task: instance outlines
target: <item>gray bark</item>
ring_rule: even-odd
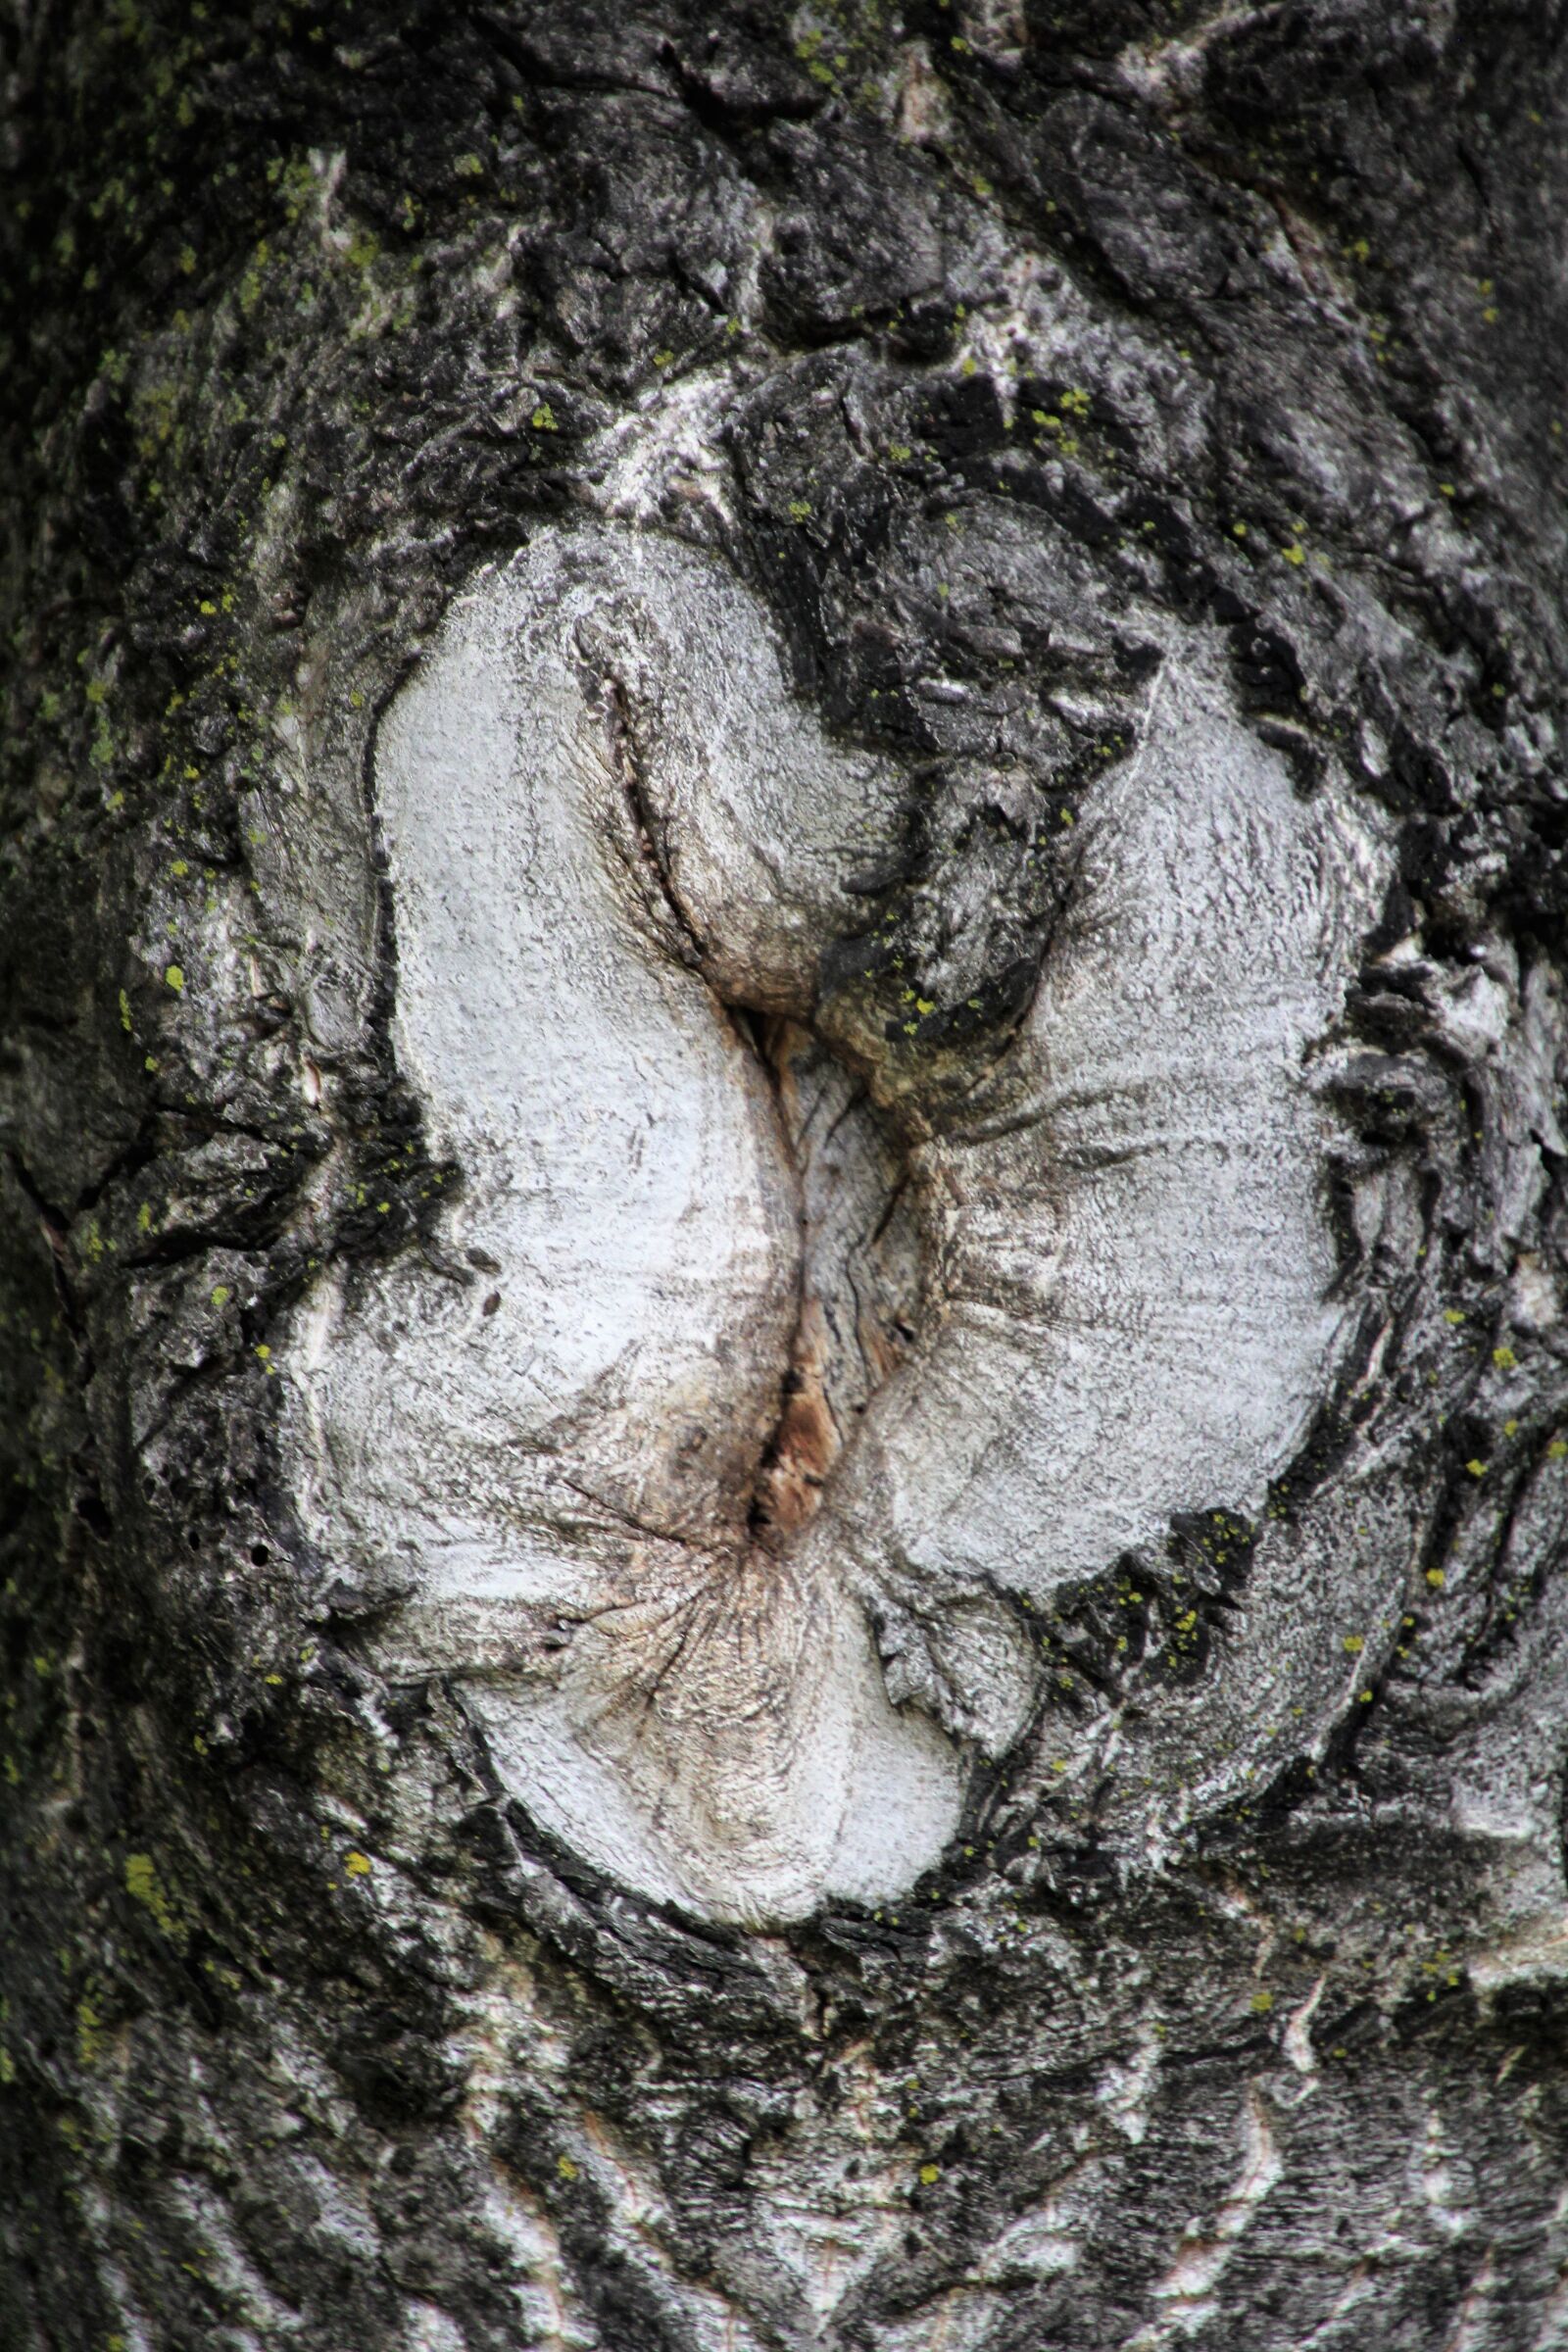
[[[0,2341],[23,2348],[1011,2352],[1378,2345],[1544,2352],[1568,2330],[1568,1899],[1563,1851],[1568,1414],[1563,533],[1562,11],[1348,0],[1233,9],[1150,0],[806,10],[400,5],[324,10],[10,9],[6,80],[3,1056]]]

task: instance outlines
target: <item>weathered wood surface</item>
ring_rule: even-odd
[[[1568,2325],[1562,1827],[1567,1434],[1561,26],[1554,10],[1373,6],[680,10],[18,11],[7,19],[6,629],[4,921],[4,2001],[0,2032],[0,2342],[28,2352],[858,2346],[884,2352],[1552,2346]]]
[[[936,1000],[900,986],[913,1018],[889,1021],[863,971],[836,990],[822,975],[863,876],[896,855],[905,803],[896,762],[841,756],[788,695],[759,609],[709,560],[642,531],[552,530],[467,594],[378,731],[373,791],[397,942],[393,1050],[463,1195],[439,1225],[448,1261],[407,1252],[370,1281],[350,1265],[312,1284],[278,1354],[289,1420],[286,1467],[319,1552],[407,1582],[374,1652],[397,1680],[482,1670],[472,1698],[507,1785],[568,1844],[641,1892],[753,1925],[904,1893],[957,1830],[964,1739],[997,1759],[1018,1740],[1055,1672],[1029,1614],[1162,1540],[1174,1515],[1225,1503],[1258,1518],[1346,1353],[1328,1200],[1335,1126],[1307,1053],[1330,1044],[1390,863],[1351,801],[1301,803],[1285,766],[1195,677],[1202,643],[1175,633],[1150,672],[1134,751],[1084,808],[1034,1003],[1020,1026],[919,1050]],[[891,1190],[863,1184],[843,1267],[805,1269],[804,1169],[819,1156],[810,1121],[792,1139],[740,1013],[830,1039],[845,1069],[845,1118],[887,1125]],[[1334,1619],[1294,1677],[1236,1643],[1250,1727],[1182,1705],[1183,1777],[1244,1777],[1301,1744],[1294,1721],[1343,1708],[1348,1668]],[[806,1360],[859,1322],[857,1278],[897,1195],[924,1276],[885,1373],[846,1398]],[[925,884],[957,937],[974,878],[959,854]],[[1129,1760],[1157,1819],[1177,1788],[1139,1770],[1159,1737],[1146,1710]],[[1127,1732],[1109,1715],[1074,1761],[1090,1781]],[[803,1449],[786,1520],[774,1508],[786,1447]],[[1258,1581],[1297,1546],[1271,1531]]]

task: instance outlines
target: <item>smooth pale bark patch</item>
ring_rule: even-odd
[[[1155,1537],[1175,1510],[1257,1496],[1297,1444],[1339,1336],[1321,1162],[1330,1132],[1302,1063],[1337,1012],[1378,884],[1378,856],[1325,799],[1308,805],[1204,674],[1200,642],[1171,641],[1137,752],[1091,800],[1069,902],[1023,1027],[971,1080],[879,1086],[875,1036],[812,1040],[823,956],[848,926],[846,882],[895,835],[903,788],[893,762],[832,743],[786,686],[762,609],[719,564],[663,539],[588,525],[546,534],[462,600],[380,729],[374,790],[396,908],[396,1051],[437,1146],[463,1170],[443,1241],[477,1278],[465,1288],[417,1257],[322,1283],[300,1315],[288,1427],[296,1479],[319,1543],[397,1576],[408,1596],[376,1649],[388,1672],[463,1674],[508,1785],[578,1853],[643,1892],[742,1922],[802,1916],[829,1895],[881,1899],[933,1863],[957,1822],[967,1740],[999,1753],[1027,1717],[1038,1671],[1015,1606]]]
[[[1324,1207],[1324,1152],[1336,1129],[1303,1080],[1303,1054],[1334,1020],[1376,900],[1383,862],[1359,834],[1294,793],[1286,769],[1172,654],[1147,721],[1143,746],[1088,811],[1076,885],[1017,1044],[916,1160],[937,1212],[944,1312],[889,1387],[820,1540],[926,1585],[999,1582],[1040,1603],[1063,1581],[1158,1538],[1175,1510],[1256,1497],[1298,1441],[1322,1392],[1343,1310],[1330,1299],[1337,1254]]]

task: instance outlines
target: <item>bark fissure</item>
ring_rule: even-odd
[[[639,743],[640,720],[631,686],[612,669],[590,667],[591,632],[575,632],[588,690],[603,708],[613,771],[619,780],[641,864],[671,923],[675,953],[708,982],[739,1045],[765,1076],[771,1096],[781,1153],[793,1186],[797,1228],[795,1311],[779,1384],[779,1401],[748,1493],[738,1498],[733,1518],[741,1540],[773,1553],[814,1516],[844,1439],[842,1419],[825,1388],[822,1347],[816,1328],[831,1305],[809,1288],[807,1178],[812,1159],[831,1150],[847,1121],[876,1116],[863,1084],[841,1104],[819,1148],[812,1142],[810,1113],[803,1121],[792,1103],[790,1060],[808,1039],[831,1054],[834,1049],[808,1026],[723,990],[714,981],[712,948],[684,903],[661,844],[663,828],[649,794]],[[896,1212],[908,1178],[906,1167],[897,1176],[863,1245],[874,1250]],[[861,1348],[872,1393],[902,1357],[897,1343],[884,1346],[876,1371]],[[899,1324],[896,1338],[909,1341],[913,1331]],[[846,1409],[863,1412],[870,1394]],[[859,1332],[861,1299],[852,1287]]]

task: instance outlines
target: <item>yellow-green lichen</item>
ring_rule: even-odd
[[[177,1942],[184,1942],[187,1933],[176,1913],[152,1857],[144,1853],[132,1853],[125,1858],[124,1879],[127,1892],[148,1911],[162,1934]]]

